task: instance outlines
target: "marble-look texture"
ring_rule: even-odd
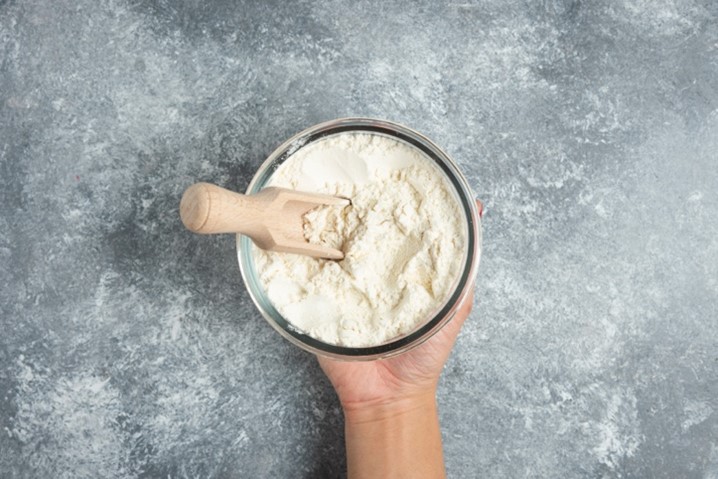
[[[447,467],[450,477],[613,477],[718,478],[718,4],[711,0],[542,1],[234,2],[99,0],[0,0],[0,477],[7,478],[342,477],[345,466],[340,408],[314,358],[281,339],[256,312],[239,277],[232,237],[198,237],[183,230],[176,211],[182,190],[199,179],[242,190],[268,153],[291,134],[320,121],[351,115],[381,117],[411,125],[439,143],[458,161],[486,207],[483,256],[474,309],[440,383],[439,399]]]

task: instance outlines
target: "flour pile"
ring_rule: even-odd
[[[325,343],[351,347],[376,346],[411,331],[429,319],[428,315],[443,305],[453,290],[465,259],[467,225],[450,185],[436,165],[418,149],[390,137],[366,133],[340,133],[312,143],[298,150],[281,165],[270,179],[268,186],[277,186],[350,198],[353,204],[346,207],[320,207],[305,214],[304,236],[311,242],[328,245],[342,250],[346,254],[343,261],[322,260],[299,255],[269,252],[253,247],[253,254],[260,280],[269,298],[280,313],[298,329]]]

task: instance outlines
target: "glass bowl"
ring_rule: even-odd
[[[387,136],[415,147],[436,163],[447,179],[465,217],[466,229],[466,247],[462,269],[447,300],[412,331],[382,344],[369,347],[347,347],[324,343],[298,330],[279,313],[267,296],[256,273],[252,250],[254,246],[249,237],[237,234],[237,248],[240,271],[251,298],[262,315],[276,331],[292,343],[312,353],[345,360],[367,360],[390,357],[407,351],[426,341],[452,319],[471,291],[477,273],[481,250],[481,234],[480,219],[474,196],[466,180],[453,160],[435,144],[419,133],[403,125],[383,120],[364,118],[345,118],[322,123],[300,132],[279,146],[260,167],[247,188],[246,194],[257,193],[265,186],[278,167],[291,155],[306,145],[331,135],[349,132],[361,132]]]

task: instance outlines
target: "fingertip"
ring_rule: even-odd
[[[479,217],[482,218],[484,209],[483,204],[480,200],[477,199],[476,202]]]

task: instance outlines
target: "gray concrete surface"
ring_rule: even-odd
[[[425,133],[453,155],[486,205],[484,250],[475,308],[442,378],[439,395],[447,467],[450,477],[613,477],[718,478],[718,4],[713,1],[637,1],[285,2],[77,0],[4,0],[0,2],[0,471],[2,478],[342,477],[345,466],[341,414],[333,392],[313,359],[277,336],[255,311],[238,274],[232,237],[194,237],[182,229],[175,210],[184,187],[200,179],[243,190],[263,158],[289,135],[320,121],[352,115],[381,117],[405,123]]]

